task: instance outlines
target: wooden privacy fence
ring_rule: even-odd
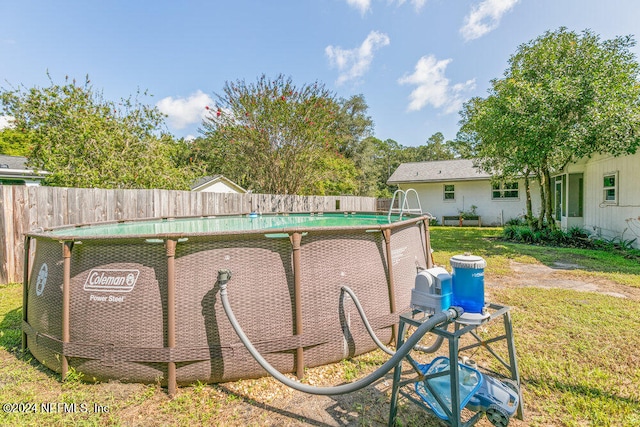
[[[205,216],[225,214],[242,214],[255,211],[265,213],[292,212],[376,211],[376,199],[369,197],[343,196],[310,196],[218,193],[162,190],[117,190],[50,187],[0,186],[0,284],[23,281],[24,234],[30,230],[72,224],[82,224],[106,221],[148,218],[191,216]]]

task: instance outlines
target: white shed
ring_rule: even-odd
[[[224,193],[231,193],[242,194],[247,193],[247,190],[222,175],[216,175],[199,178],[191,187],[191,191]]]

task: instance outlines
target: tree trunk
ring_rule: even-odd
[[[546,189],[545,194],[546,217],[547,227],[553,230],[557,228],[554,216],[553,205],[551,196],[552,192],[550,174],[547,168],[543,171],[545,178],[545,185]]]
[[[526,205],[526,221],[529,227],[533,227],[533,217],[532,206],[531,195],[529,175],[529,171],[527,169],[524,176],[525,183]]]
[[[545,195],[546,191],[545,176],[541,173],[537,173],[540,181],[540,201],[541,205],[540,213],[538,217],[538,229],[542,229],[544,224],[544,218],[546,214],[546,202],[545,204],[546,197]]]

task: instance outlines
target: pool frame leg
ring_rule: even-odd
[[[391,228],[384,228],[382,231],[385,241],[386,255],[387,261],[388,283],[389,306],[391,314],[396,313],[395,288],[395,284],[393,272],[393,261],[391,249]],[[398,327],[395,323],[392,326],[392,332],[391,341],[395,340],[398,336]]]
[[[65,354],[65,344],[70,343],[70,285],[71,263],[71,256],[73,245],[73,241],[65,241],[62,248],[63,252],[63,273],[62,304],[62,346],[61,369],[61,378],[64,382],[67,376],[69,367],[67,358]]]
[[[301,286],[301,260],[300,255],[302,234],[297,232],[290,235],[290,241],[292,245],[293,277],[294,275],[294,311],[295,335],[302,335],[303,331],[302,309]],[[296,362],[296,375],[298,379],[302,379],[304,376],[304,347],[297,347],[295,360]]]
[[[176,344],[176,331],[175,308],[175,256],[177,241],[168,239],[166,243],[167,269],[167,346],[171,349],[175,348]],[[173,361],[168,361],[168,373],[167,384],[169,396],[173,397],[176,393],[177,386],[176,371],[176,363]]]
[[[28,293],[30,262],[30,245],[31,239],[29,236],[25,236],[24,241],[24,249],[23,272],[23,295],[22,318],[24,323],[28,323]],[[21,349],[24,353],[26,350],[28,345],[27,338],[27,334],[23,328],[22,335],[22,345]]]

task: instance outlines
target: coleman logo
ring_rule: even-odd
[[[128,292],[132,291],[137,281],[139,274],[139,270],[92,269],[89,274],[85,282],[84,287],[84,291],[122,292]]]
[[[39,271],[38,276],[36,282],[36,294],[37,296],[41,296],[44,290],[47,281],[48,273],[48,267],[46,263],[43,263],[40,270]]]

